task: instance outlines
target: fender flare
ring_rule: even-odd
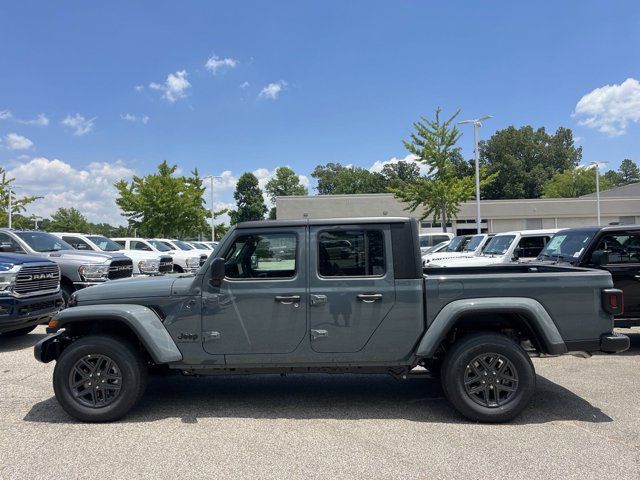
[[[183,356],[156,313],[152,310],[144,306],[135,304],[103,304],[99,305],[75,306],[61,311],[53,317],[51,321],[57,321],[57,328],[63,328],[67,325],[81,323],[89,323],[102,320],[113,320],[121,322],[131,329],[146,349],[155,363],[168,363],[182,360]]]
[[[417,356],[425,358],[431,358],[456,322],[463,316],[470,314],[516,313],[525,317],[529,326],[539,338],[548,354],[557,355],[567,353],[567,348],[555,324],[544,307],[536,300],[524,297],[493,297],[489,298],[464,299],[453,301],[442,308],[424,334],[418,345]]]

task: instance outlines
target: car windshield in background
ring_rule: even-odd
[[[113,241],[105,237],[101,236],[86,236],[90,241],[97,245],[100,250],[109,252],[114,251],[118,251],[122,249],[120,245]]]
[[[210,250],[211,248],[205,244],[196,242],[191,242],[194,247],[199,249],[206,250]]]
[[[514,235],[499,235],[492,238],[489,242],[484,250],[483,249],[482,255],[504,255],[507,251],[513,241],[514,241],[515,237]]]
[[[186,251],[193,250],[194,248],[190,245],[182,241],[177,240],[172,242],[179,248]]]
[[[14,232],[16,236],[17,236],[27,243],[32,249],[38,252],[53,252],[61,250],[73,250],[73,247],[61,239],[53,235],[43,232]]]
[[[539,259],[543,260],[548,259],[569,260],[576,260],[580,257],[591,240],[595,232],[583,231],[584,232],[561,232],[553,236],[539,255]]]
[[[462,251],[467,252],[475,251],[480,245],[484,239],[484,235],[476,235],[472,237],[471,237],[470,241],[463,247]]]
[[[446,248],[445,250],[448,252],[457,252],[461,250],[465,245],[468,240],[467,238],[463,236],[458,236],[460,237],[454,237]]]
[[[159,251],[160,251],[164,252],[169,251],[173,249],[165,243],[160,241],[154,240],[149,240],[148,242],[155,248]]]

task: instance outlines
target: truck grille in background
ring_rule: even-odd
[[[118,260],[112,261],[110,265],[109,270],[108,278],[111,280],[123,278],[131,277],[133,273],[133,263],[131,259],[126,260]]]
[[[24,295],[36,295],[40,292],[55,290],[59,289],[60,279],[60,271],[57,265],[41,265],[37,266],[26,266],[21,268],[17,275],[14,290],[17,294]]]
[[[207,255],[202,254],[204,255],[200,255],[200,260],[199,265],[202,266],[206,261],[208,257],[207,256]]]
[[[166,256],[162,256],[161,258],[160,256],[159,272],[162,273],[171,273],[173,270],[173,262],[172,257]]]

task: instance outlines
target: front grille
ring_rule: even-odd
[[[59,289],[60,279],[60,271],[57,265],[48,264],[44,265],[25,266],[21,268],[16,277],[16,282],[14,288],[15,293],[22,295],[36,295],[40,292],[55,290]]]
[[[53,311],[59,309],[62,305],[62,300],[60,299],[53,300],[33,303],[20,307],[18,312],[20,316],[27,315],[31,315],[40,313],[44,311]]]
[[[173,270],[173,262],[172,257],[168,256],[162,256],[161,258],[160,256],[159,272],[162,273],[171,273]]]
[[[129,260],[115,260],[110,263],[108,278],[111,280],[123,278],[131,277],[133,273],[133,264],[132,260],[128,259]]]
[[[203,263],[205,263],[207,259],[207,255],[202,255],[201,254],[200,259],[199,265],[201,266],[205,264]]]

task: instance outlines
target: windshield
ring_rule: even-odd
[[[205,250],[210,250],[211,248],[207,245],[203,243],[196,242],[192,242],[192,245],[197,248]]]
[[[194,248],[190,245],[185,242],[177,240],[176,240],[172,242],[182,250],[188,251],[189,250],[193,250]]]
[[[553,236],[539,255],[539,259],[558,259],[563,260],[572,259],[577,260],[581,255],[593,237],[595,232],[586,232],[561,232]]]
[[[482,235],[474,235],[476,236],[472,236],[468,243],[466,244],[462,250],[462,251],[467,252],[471,252],[476,250],[480,245],[486,236]]]
[[[155,248],[159,251],[164,252],[172,250],[173,249],[168,246],[163,242],[156,240],[149,240],[148,243],[149,243]]]
[[[489,242],[484,250],[483,249],[482,255],[504,255],[514,240],[516,235],[499,235],[492,238]]]
[[[73,247],[61,239],[53,235],[43,232],[14,232],[16,236],[17,236],[27,243],[32,249],[38,252],[53,252],[61,250],[73,250]]]
[[[450,242],[445,250],[448,252],[458,252],[462,250],[469,241],[470,237],[463,236],[459,236],[453,238]]]
[[[101,236],[86,236],[90,241],[97,245],[100,250],[105,251],[118,251],[122,249],[120,245],[113,241],[105,237]]]

